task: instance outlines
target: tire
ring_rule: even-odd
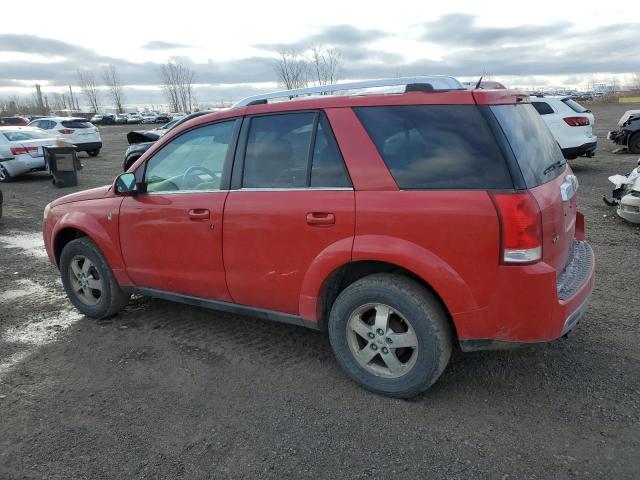
[[[452,332],[447,315],[439,302],[432,293],[412,279],[399,275],[385,273],[367,276],[355,282],[342,291],[332,306],[328,325],[330,342],[336,358],[349,377],[370,391],[396,398],[410,398],[428,389],[440,376],[448,364],[452,349]],[[387,324],[390,328],[383,333],[368,322],[375,322],[372,316],[385,316],[385,308],[387,313]],[[364,335],[360,323],[358,335],[352,327],[357,318],[364,320]],[[406,348],[393,347],[393,337],[396,345],[415,343],[416,347]],[[374,357],[365,365],[367,355],[372,355],[371,351],[375,350]],[[364,337],[375,335],[374,339]],[[387,362],[395,368],[388,367]]]
[[[640,154],[640,132],[636,132],[638,133],[635,133],[629,138],[628,143],[628,148],[631,153],[636,154]]]
[[[83,237],[71,241],[63,249],[60,260],[60,271],[64,288],[71,302],[82,314],[95,319],[101,319],[110,317],[118,313],[128,303],[130,295],[122,291],[115,278],[102,253],[92,240],[87,237]],[[81,269],[85,276],[85,280],[80,280],[74,269]],[[87,288],[78,288],[84,281]],[[88,265],[84,262],[90,261]]]
[[[0,182],[5,183],[11,182],[13,178],[9,173],[4,166],[0,164]]]
[[[137,156],[135,157],[130,157],[126,159],[125,160],[123,163],[123,171],[126,172],[140,157],[141,156]]]
[[[91,157],[95,157],[99,155],[100,151],[100,149],[97,149],[93,150],[87,151],[87,154]]]

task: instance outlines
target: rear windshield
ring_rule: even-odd
[[[420,105],[414,106],[364,107],[354,109],[398,185],[402,189],[504,189],[513,188],[513,183],[505,160],[492,132],[477,106],[473,105]]]
[[[528,188],[532,188],[547,182],[559,176],[564,170],[563,166],[566,162],[559,146],[541,117],[531,104],[521,105],[503,105],[490,107],[497,119],[509,143],[519,165]]]
[[[2,132],[4,136],[7,140],[12,142],[21,141],[43,139],[48,139],[53,137],[49,133],[43,130],[37,131],[39,130],[26,130],[10,131]]]
[[[590,111],[581,105],[572,99],[568,98],[562,100],[563,104],[564,103],[577,113],[584,113]]]
[[[9,125],[21,125],[25,123],[25,122],[22,118],[12,117],[3,117],[5,118],[0,118],[0,124]]]
[[[94,127],[90,122],[78,120],[66,120],[61,122],[61,123],[64,127],[76,129],[89,128],[94,128]]]

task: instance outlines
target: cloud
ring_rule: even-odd
[[[462,13],[446,14],[433,22],[428,22],[423,24],[425,31],[421,39],[441,45],[468,46],[480,47],[490,45],[514,43],[519,44],[542,39],[550,35],[554,35],[571,26],[571,22],[557,22],[543,26],[523,25],[512,27],[483,27],[476,24],[477,16]]]
[[[358,48],[363,45],[371,43],[391,35],[391,33],[375,29],[360,29],[351,25],[341,24],[327,27],[318,33],[294,42],[288,43],[262,44],[253,45],[256,48],[272,52],[276,52],[285,49],[289,49],[301,52],[318,45],[337,48]]]
[[[463,77],[475,77],[483,73],[510,78],[533,78],[545,75],[571,76],[578,84],[581,78],[598,73],[627,73],[634,68],[629,59],[640,58],[640,44],[636,41],[640,23],[623,23],[594,28],[578,27],[565,22],[545,26],[523,25],[515,27],[486,27],[477,24],[477,18],[467,14],[451,14],[421,25],[424,29],[415,48],[431,43],[444,47],[441,58],[407,61],[402,52],[383,50],[376,45],[376,41],[393,36],[389,32],[373,29],[361,29],[348,25],[334,25],[287,44],[266,44],[258,45],[264,52],[253,56],[228,60],[210,60],[196,63],[187,55],[170,57],[184,63],[195,71],[195,83],[211,85],[198,87],[201,95],[213,98],[252,94],[250,84],[257,85],[276,81],[273,53],[283,46],[301,51],[315,45],[323,45],[338,49],[343,60],[341,78],[358,79],[433,74],[445,74]],[[158,92],[160,64],[155,62],[132,62],[124,58],[108,57],[89,49],[61,41],[32,35],[0,34],[0,52],[36,54],[54,59],[49,62],[37,62],[31,58],[12,61],[0,61],[0,86],[7,88],[46,80],[48,85],[63,86],[76,83],[76,70],[80,68],[94,71],[99,79],[102,67],[108,64],[116,65],[123,84]],[[172,49],[189,47],[178,43],[154,41],[146,44],[145,48]]]
[[[169,50],[176,49],[195,48],[189,45],[179,43],[169,42],[158,40],[148,42],[142,46],[143,49],[152,50]]]

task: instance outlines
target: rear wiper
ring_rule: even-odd
[[[547,166],[543,172],[543,175],[545,175],[553,170],[562,166],[565,165],[566,162],[561,160],[559,160]]]

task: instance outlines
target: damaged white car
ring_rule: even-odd
[[[604,202],[608,205],[617,207],[616,213],[622,218],[628,221],[636,224],[640,224],[640,159],[638,163],[639,166],[634,169],[627,175],[613,175],[608,178],[615,186],[612,195],[612,201],[603,196]]]

